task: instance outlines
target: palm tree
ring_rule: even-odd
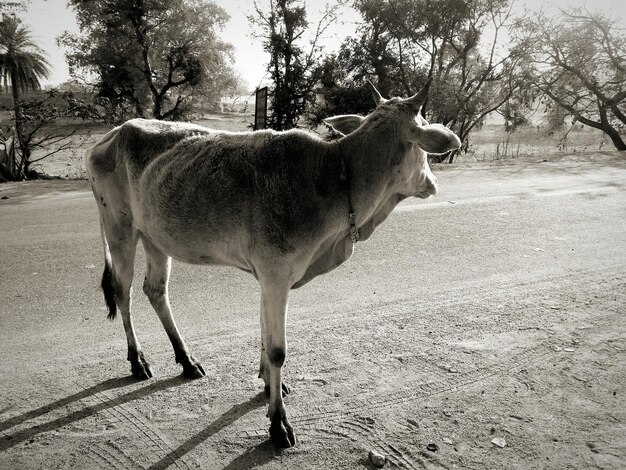
[[[41,88],[40,80],[49,76],[51,66],[46,57],[44,52],[33,40],[30,30],[21,24],[20,20],[12,15],[3,15],[0,24],[0,83],[4,83],[6,89],[11,88],[12,93],[15,124],[15,132],[22,156],[18,171],[27,170],[29,153],[23,146],[22,132],[22,117],[20,113],[20,95],[30,90],[36,90]]]

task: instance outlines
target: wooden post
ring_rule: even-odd
[[[255,107],[255,117],[254,130],[266,129],[267,125],[267,103],[268,99],[267,94],[267,87],[256,90]]]

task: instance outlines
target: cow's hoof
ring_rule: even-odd
[[[285,415],[281,420],[273,421],[270,427],[269,432],[272,442],[279,448],[289,448],[295,446],[296,442],[295,434]]]
[[[291,392],[291,389],[283,382],[281,383],[282,397],[284,397]],[[264,389],[265,395],[268,399],[270,397],[271,389],[270,390],[270,385],[265,385]]]
[[[149,364],[143,359],[135,361],[131,361],[131,372],[134,377],[139,380],[146,380],[153,377],[153,373]]]
[[[189,361],[183,364],[183,374],[185,378],[192,379],[198,379],[204,377],[206,374],[199,362],[197,362],[193,356],[190,356]]]

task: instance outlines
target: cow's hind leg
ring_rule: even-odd
[[[147,270],[143,290],[157,314],[172,344],[175,354],[176,362],[182,365],[184,376],[191,379],[203,377],[205,373],[202,367],[189,352],[173,318],[168,295],[168,285],[171,263],[171,259],[144,237],[142,237],[142,241],[146,255]]]
[[[129,233],[115,238],[109,236],[113,273],[112,279],[116,302],[120,310],[127,339],[128,349],[128,359],[131,364],[131,372],[136,378],[143,380],[152,377],[153,373],[149,364],[145,359],[139,342],[136,336],[131,316],[132,285],[137,238]]]
[[[265,347],[265,358],[262,362],[269,370],[269,383],[270,393],[268,415],[271,422],[269,432],[272,440],[278,446],[284,448],[294,446],[296,441],[293,429],[287,418],[286,411],[283,401],[282,384],[282,368],[286,358],[286,325],[287,299],[289,287],[287,282],[282,282],[277,279],[261,280],[261,316],[263,336],[263,343]]]

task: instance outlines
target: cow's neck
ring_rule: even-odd
[[[394,191],[396,175],[404,152],[399,142],[392,143],[386,147],[381,144],[390,131],[383,126],[365,132],[358,130],[341,139],[338,146],[348,169],[350,198],[351,204],[356,214],[356,223],[358,227],[365,227],[374,222],[376,226],[390,213],[398,202],[405,197]]]
[[[347,190],[348,214],[348,221],[350,228],[350,237],[353,243],[355,243],[360,240],[360,234],[356,219],[356,213],[352,199],[352,193],[351,184],[352,180],[351,173],[351,166],[347,161],[340,142],[336,142],[339,149],[341,164],[341,179],[346,181]]]

